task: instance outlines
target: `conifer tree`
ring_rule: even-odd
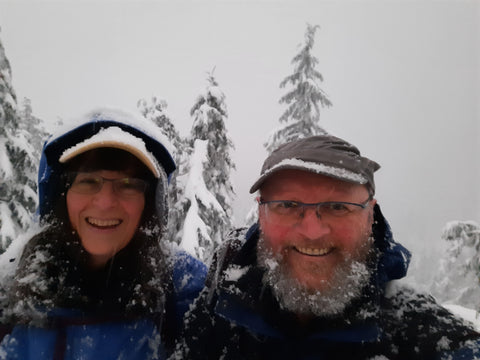
[[[44,127],[44,121],[34,115],[30,99],[24,97],[20,110],[18,111],[19,123],[18,132],[26,141],[28,145],[24,148],[28,153],[28,160],[16,165],[19,170],[18,171],[26,176],[25,179],[27,186],[37,192],[38,170],[42,150],[44,143],[48,138],[49,134]],[[38,204],[38,196],[35,196],[35,209]],[[31,211],[32,207],[29,207],[29,211]]]
[[[184,218],[184,213],[182,209],[181,200],[183,197],[183,187],[178,183],[177,178],[184,170],[184,165],[187,157],[185,141],[181,137],[178,131],[175,127],[166,111],[168,105],[165,100],[152,97],[150,103],[143,99],[138,101],[137,106],[142,115],[156,124],[169,140],[174,147],[174,152],[172,156],[177,167],[176,171],[172,174],[169,182],[168,193],[169,205],[168,226],[166,235],[166,239],[178,243],[181,241],[179,234]]]
[[[197,246],[205,248],[203,259],[207,259],[213,250],[224,238],[233,225],[233,214],[232,207],[234,192],[230,177],[232,171],[235,167],[231,157],[234,146],[227,132],[225,124],[228,116],[225,101],[225,97],[211,71],[207,78],[208,84],[203,94],[198,97],[191,111],[193,119],[193,124],[188,142],[192,153],[191,157],[200,159],[201,148],[205,147],[205,154],[201,174],[198,178],[187,177],[185,189],[185,200],[183,209],[188,215],[195,206],[192,196],[187,197],[187,189],[195,185],[197,189],[203,188],[198,186],[193,182],[204,183],[206,191],[214,197],[215,201],[208,196],[202,194],[203,199],[209,198],[208,202],[200,201],[200,196],[195,197],[198,202],[198,218],[202,219],[203,223],[207,224],[208,238],[204,233]],[[192,161],[185,173],[192,173]],[[186,221],[183,227],[184,233],[188,226]],[[187,240],[183,233],[182,244]]]
[[[269,135],[264,145],[268,153],[270,153],[282,144],[296,139],[315,135],[326,134],[326,131],[318,124],[320,119],[320,107],[329,107],[332,105],[325,92],[321,89],[320,84],[324,80],[320,72],[315,69],[319,62],[312,52],[315,38],[315,34],[319,26],[307,24],[307,28],[305,32],[304,41],[300,46],[300,50],[291,61],[294,66],[294,72],[283,80],[280,84],[280,89],[289,85],[293,88],[280,98],[279,102],[288,106],[279,119],[280,126],[272,131]],[[246,216],[244,222],[246,226],[252,226],[258,219],[257,204],[254,204]]]
[[[17,109],[16,95],[11,83],[11,68],[1,41],[0,42],[0,252],[3,252],[6,248],[20,233],[28,228],[37,203],[36,188],[36,178],[35,165],[38,161],[35,157],[34,147],[30,143],[30,137],[20,125],[20,119]]]
[[[30,98],[24,98],[19,112],[20,121],[19,128],[24,131],[26,135],[29,139],[29,143],[33,146],[33,159],[37,161],[35,161],[35,173],[39,172],[38,171],[38,166],[41,153],[44,143],[47,139],[49,135],[44,125],[44,121],[34,115]]]
[[[281,89],[290,84],[292,88],[278,101],[282,104],[286,104],[287,108],[279,119],[281,126],[270,134],[264,145],[269,153],[270,153],[280,145],[286,142],[296,139],[316,135],[327,133],[319,124],[320,114],[320,107],[328,107],[332,105],[325,92],[321,89],[320,84],[324,80],[320,72],[315,69],[319,62],[312,52],[316,30],[320,27],[317,25],[313,26],[307,23],[304,42],[301,46],[299,53],[291,60],[294,67],[294,72],[283,80],[280,84]]]
[[[447,244],[445,255],[440,261],[440,265],[433,283],[432,292],[441,303],[451,303],[464,306],[473,309],[480,310],[480,225],[474,221],[453,221],[448,223],[442,233],[442,238]]]
[[[230,179],[231,173],[235,166],[231,158],[231,154],[234,149],[234,145],[228,134],[226,127],[226,121],[228,117],[227,109],[225,101],[225,96],[215,79],[212,71],[207,78],[208,84],[204,94],[200,95],[192,109],[191,114],[194,119],[193,125],[191,131],[191,139],[195,139],[208,140],[208,158],[209,162],[206,167],[204,176],[207,187],[215,196],[228,216],[231,217],[234,192]]]
[[[217,226],[227,220],[224,210],[212,192],[208,189],[204,180],[207,164],[209,163],[208,154],[208,140],[195,139],[193,145],[187,167],[188,171],[184,173],[185,181],[184,195],[180,201],[180,208],[184,210],[185,215],[181,233],[181,247],[193,255],[207,263],[209,262],[215,247],[221,240],[218,232],[220,231]]]

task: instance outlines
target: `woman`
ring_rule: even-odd
[[[14,325],[12,331],[4,337],[0,347],[0,358],[37,359],[136,359],[164,358],[172,348],[182,322],[183,315],[204,284],[205,266],[182,252],[175,252],[162,237],[168,216],[166,193],[167,181],[175,166],[159,128],[145,121],[117,111],[101,110],[91,113],[81,120],[81,124],[49,140],[44,147],[39,172],[39,213],[44,229],[27,243],[7,295],[7,304],[3,310],[4,321]]]

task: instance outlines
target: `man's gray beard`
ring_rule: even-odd
[[[314,291],[300,284],[298,280],[290,276],[288,267],[283,260],[281,255],[274,256],[271,250],[267,248],[262,237],[260,237],[257,247],[257,252],[258,264],[266,270],[263,279],[264,284],[270,286],[274,295],[282,308],[297,314],[320,316],[333,316],[342,313],[346,306],[361,295],[362,291],[369,281],[372,272],[367,263],[366,255],[361,259],[346,259],[335,271],[332,278],[321,291]]]

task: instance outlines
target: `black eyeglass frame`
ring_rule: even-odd
[[[141,191],[144,195],[146,193],[149,186],[149,182],[144,179],[133,177],[126,176],[121,178],[113,179],[106,178],[102,176],[98,175],[94,175],[90,172],[86,171],[80,171],[78,172],[68,172],[68,180],[67,185],[68,189],[76,193],[81,194],[87,194],[92,195],[97,193],[101,191],[105,182],[112,182],[113,190],[118,194],[122,194],[117,189],[116,184],[121,184],[121,182],[126,180],[126,179],[138,181],[142,184],[143,188]],[[75,182],[79,174],[88,174],[96,178],[101,179],[98,190],[94,192],[82,192],[74,188]]]
[[[362,203],[358,203],[339,201],[330,201],[314,203],[303,203],[298,201],[288,200],[275,200],[265,201],[259,197],[257,200],[259,205],[267,205],[273,203],[289,203],[294,204],[304,209],[308,207],[315,207],[316,209],[323,205],[331,205],[335,204],[344,205],[351,205],[359,207],[365,209],[370,201],[374,198],[371,194],[366,201]],[[304,213],[304,211],[301,212]]]

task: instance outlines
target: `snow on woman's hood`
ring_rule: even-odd
[[[132,135],[128,132],[124,131],[118,127],[113,126],[101,130],[96,134],[89,138],[65,150],[60,157],[60,163],[65,163],[77,156],[87,151],[97,148],[106,147],[124,150],[132,154],[138,159],[153,173],[156,178],[159,178],[161,173],[161,168],[158,162],[151,152],[146,149],[145,144],[141,139]]]
[[[59,161],[62,156],[66,156],[79,144],[88,145],[96,135],[102,138],[101,132],[107,128],[116,128],[121,132],[115,140],[117,147],[124,146],[137,147],[137,151],[142,156],[146,162],[151,162],[151,166],[157,169],[153,172],[162,170],[168,178],[176,168],[171,153],[173,148],[168,139],[157,125],[147,119],[118,110],[114,109],[103,108],[94,110],[85,115],[66,122],[64,126],[60,127],[45,144],[40,161],[38,178],[39,190],[39,212],[41,217],[52,211],[59,196],[60,186],[60,177],[63,171],[63,164]],[[112,141],[110,132],[109,136]]]
[[[125,112],[121,110],[110,108],[97,108],[79,117],[72,118],[66,121],[64,125],[61,126],[53,132],[52,136],[47,143],[52,143],[58,138],[62,137],[73,130],[87,123],[102,121],[113,121],[137,129],[163,145],[169,153],[172,153],[174,149],[169,140],[161,131],[158,126],[142,117],[137,115]]]

